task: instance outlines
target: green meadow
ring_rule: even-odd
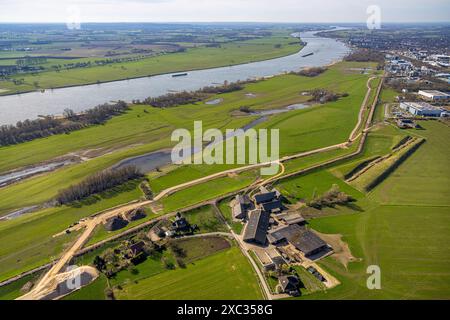
[[[259,286],[257,278],[250,264],[237,247],[233,247],[225,251],[220,252],[187,265],[186,269],[177,268],[176,270],[166,271],[151,277],[132,283],[123,286],[123,290],[115,290],[116,297],[120,300],[200,300],[220,299],[239,300],[254,300],[263,298]]]
[[[38,204],[51,200],[59,190],[80,181],[89,175],[111,166],[123,159],[171,146],[170,133],[176,128],[184,127],[192,130],[194,120],[203,119],[205,128],[239,128],[252,121],[256,117],[235,116],[234,112],[244,104],[254,110],[284,107],[294,103],[304,102],[306,98],[300,93],[316,88],[327,88],[341,93],[348,92],[349,96],[337,102],[274,116],[259,127],[280,128],[282,140],[282,155],[289,154],[345,141],[356,122],[356,116],[365,94],[368,76],[347,71],[359,63],[340,63],[333,66],[325,73],[315,78],[287,75],[248,85],[241,91],[220,95],[224,102],[216,106],[207,106],[202,103],[161,110],[145,106],[134,106],[126,114],[112,119],[105,124],[74,132],[68,135],[58,135],[15,146],[0,148],[0,172],[48,160],[72,152],[92,150],[106,154],[82,163],[74,165],[0,189],[0,215],[17,208]],[[5,279],[50,261],[52,256],[56,257],[75,238],[74,234],[53,238],[54,234],[64,231],[69,225],[96,212],[124,203],[141,198],[141,190],[135,189],[111,195],[92,204],[78,208],[66,207],[51,208],[0,224],[0,239],[5,245],[1,247],[0,270],[0,279]],[[216,179],[175,193],[162,200],[163,212],[170,212],[245,188],[259,178],[258,170]],[[154,178],[150,175],[152,189],[157,192],[171,186],[195,179],[226,169],[225,166],[188,166],[176,167],[164,175]],[[299,165],[308,166],[318,160],[337,155],[338,151],[323,155],[314,155],[311,161],[293,163],[290,169],[294,171]],[[90,243],[94,243],[111,236],[103,230],[98,230]],[[247,93],[254,93],[254,98],[248,98]]]
[[[285,107],[306,100],[301,92],[319,88],[326,88],[340,93],[349,92],[349,96],[336,102],[273,116],[267,121],[261,124],[256,128],[280,129],[280,152],[282,156],[292,154],[346,141],[357,120],[356,116],[366,92],[367,75],[347,72],[356,63],[341,63],[332,67],[327,72],[316,78],[309,78],[291,75],[287,75],[248,85],[241,91],[220,95],[224,102],[216,106],[207,106],[202,103],[166,109],[160,109],[143,106],[134,106],[127,114],[114,118],[102,126],[97,126],[74,132],[68,135],[59,135],[14,146],[0,148],[0,172],[44,161],[73,152],[91,151],[106,154],[86,162],[66,167],[44,176],[35,177],[0,190],[0,215],[17,208],[39,204],[53,198],[59,190],[78,182],[93,173],[109,167],[126,158],[170,147],[170,135],[175,128],[185,128],[192,130],[194,121],[202,119],[204,128],[239,128],[251,122],[256,117],[233,116],[233,112],[244,105],[256,110]],[[190,166],[179,168],[151,182],[151,186],[157,192],[177,184],[201,177],[223,170],[226,166],[198,166],[194,169]],[[256,94],[256,98],[247,98],[248,93]]]
[[[185,52],[166,54],[131,62],[116,63],[108,65],[57,71],[47,71],[34,74],[18,75],[13,79],[23,79],[23,84],[16,85],[11,81],[0,81],[0,89],[6,90],[8,94],[35,90],[43,88],[45,89],[90,84],[151,76],[161,74],[228,66],[277,58],[293,54],[301,50],[300,44],[297,39],[290,37],[287,32],[277,32],[272,36],[263,39],[240,41],[222,44],[220,48],[209,48],[205,47],[189,48]],[[79,61],[84,63],[86,58]]]
[[[343,235],[343,240],[349,244],[352,254],[361,262],[351,262],[346,268],[331,256],[320,262],[321,266],[340,280],[343,284],[331,290],[302,297],[304,299],[450,299],[450,256],[445,244],[450,242],[450,233],[448,159],[449,130],[447,126],[437,121],[419,122],[425,130],[413,130],[402,132],[388,125],[370,135],[366,148],[360,156],[348,163],[281,183],[280,188],[289,195],[293,194],[300,198],[307,198],[313,194],[324,191],[332,184],[340,185],[341,189],[357,198],[355,206],[326,209],[332,215],[322,216],[310,220],[310,226],[323,233]],[[401,136],[406,134],[424,137],[428,140],[384,181],[369,194],[363,194],[347,185],[336,177],[356,166],[366,158],[389,153]],[[377,265],[381,268],[382,290],[368,290],[366,284],[368,276],[366,270],[369,265]]]

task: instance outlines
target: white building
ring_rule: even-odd
[[[434,90],[421,90],[417,93],[421,96],[431,101],[433,101],[440,102],[450,100],[450,95],[446,93],[440,91]]]
[[[442,108],[436,107],[424,102],[403,102],[400,104],[400,108],[416,116],[435,117],[440,117],[445,115],[446,111]]]

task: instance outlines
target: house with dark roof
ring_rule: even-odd
[[[231,205],[232,205],[232,214],[234,219],[239,220],[245,219],[247,218],[247,214],[250,207],[250,200],[247,196],[243,195],[237,195],[235,199],[233,201]]]
[[[268,233],[267,238],[270,243],[274,245],[283,245],[288,243],[294,246],[297,250],[301,251],[308,257],[316,254],[328,248],[328,244],[310,230],[296,224],[292,224],[294,225],[285,226],[272,231]]]
[[[328,244],[324,241],[313,232],[305,228],[302,228],[301,232],[297,233],[289,239],[289,242],[299,250],[303,252],[307,258],[317,254],[324,250],[328,249]]]
[[[278,218],[284,222],[288,225],[299,224],[299,225],[303,225],[307,222],[306,221],[300,213],[294,212],[287,212],[289,213],[285,213],[278,215]]]
[[[267,233],[269,225],[270,214],[261,210],[255,210],[249,213],[249,220],[245,227],[243,239],[246,242],[259,244],[264,245],[266,242]]]
[[[144,241],[139,241],[139,242],[132,244],[129,249],[133,256],[136,256],[143,252],[145,245]]]
[[[282,212],[284,208],[282,204],[281,200],[273,200],[273,201],[265,203],[262,203],[261,206],[264,211],[271,213],[278,213]]]
[[[183,232],[188,231],[190,230],[190,226],[187,220],[179,213],[177,213],[175,220],[172,224],[172,230],[178,232]]]
[[[299,279],[295,276],[291,275],[287,276],[280,276],[279,279],[279,283],[282,292],[293,296],[298,296],[299,294],[299,289],[298,287],[300,283]]]
[[[257,205],[260,205],[264,203],[272,202],[272,201],[276,200],[276,192],[269,192],[267,193],[262,193],[255,195],[255,201]]]

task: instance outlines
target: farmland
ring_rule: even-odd
[[[288,75],[248,85],[244,90],[221,95],[224,102],[218,106],[190,105],[166,109],[159,109],[146,106],[134,106],[127,114],[112,119],[106,125],[93,127],[74,132],[69,135],[58,135],[14,146],[0,148],[0,172],[48,160],[71,153],[103,155],[82,163],[63,168],[47,175],[35,177],[0,190],[0,214],[17,208],[17,197],[21,194],[27,193],[27,198],[19,200],[22,206],[28,206],[48,201],[56,195],[57,191],[80,181],[87,176],[113,165],[126,158],[170,147],[170,134],[176,128],[192,129],[194,119],[202,119],[204,128],[239,128],[251,122],[255,117],[233,116],[232,112],[238,110],[244,100],[253,110],[285,107],[306,100],[299,92],[319,88],[327,88],[349,93],[349,96],[336,102],[274,116],[264,123],[260,124],[258,128],[279,128],[281,138],[284,142],[281,146],[281,156],[322,147],[331,144],[345,141],[356,122],[356,115],[365,94],[368,76],[355,73],[347,74],[353,63],[339,63],[319,77],[311,79],[304,77]],[[176,184],[223,170],[227,166],[198,166],[194,170],[190,167],[182,167],[151,181],[151,187],[157,192]],[[254,93],[257,97],[250,99],[245,96],[249,93]]]
[[[318,263],[343,283],[332,290],[326,291],[308,274],[303,274],[308,283],[301,298],[308,299],[406,299],[446,298],[450,296],[449,255],[442,249],[449,240],[448,195],[448,143],[450,137],[447,125],[437,121],[421,121],[422,130],[402,131],[390,124],[381,123],[383,116],[382,107],[379,103],[375,113],[376,125],[371,129],[361,153],[350,159],[274,183],[292,204],[301,203],[300,212],[306,212],[305,204],[336,186],[354,199],[355,203],[316,210],[308,215],[310,227],[322,233],[342,235],[354,256],[362,260],[344,267],[331,256]],[[207,97],[211,99],[221,98],[221,103],[213,107],[200,103],[164,109],[134,104],[127,113],[109,120],[106,124],[0,149],[4,161],[0,161],[0,172],[49,160],[73,152],[92,156],[89,160],[0,189],[0,216],[15,208],[47,202],[52,199],[58,190],[80,181],[91,174],[112,166],[123,159],[171,147],[169,136],[173,129],[183,127],[192,130],[192,121],[202,119],[206,128],[240,128],[257,118],[238,111],[242,107],[258,110],[274,109],[305,102],[311,97],[302,92],[322,88],[346,95],[336,101],[323,104],[311,104],[308,108],[270,116],[255,128],[280,129],[281,157],[345,142],[357,122],[357,116],[367,90],[367,79],[377,73],[365,74],[349,71],[354,67],[374,64],[345,62],[333,65],[324,73],[314,78],[286,75],[246,85],[241,91]],[[134,270],[123,270],[108,283],[103,278],[67,298],[104,298],[105,288],[111,286],[117,299],[262,299],[257,279],[247,260],[236,246],[220,250],[213,246],[203,255],[186,241],[185,249],[192,254],[185,267],[179,266],[170,271],[159,259],[148,259]],[[142,191],[134,184],[95,197],[95,201],[76,207],[52,207],[0,224],[0,241],[5,244],[0,251],[0,279],[5,279],[50,261],[71,244],[79,234],[75,232],[54,237],[79,220],[109,208],[144,197]],[[148,215],[144,220],[131,223],[127,229],[165,214],[220,197],[247,187],[260,179],[259,171],[249,171],[230,174],[194,185],[168,195],[157,202],[158,210],[146,208]],[[407,135],[425,140],[423,144],[370,192],[361,184],[346,183],[344,177],[372,159],[388,155]],[[169,188],[235,167],[231,165],[167,166],[147,175],[155,195]],[[210,205],[184,213],[190,223],[198,225],[200,234],[227,230]],[[355,152],[358,140],[353,145],[286,162],[286,174]],[[380,265],[383,276],[383,291],[369,291],[364,284],[367,278],[365,270],[368,265]],[[228,223],[239,233],[243,225],[232,221],[228,198],[218,204]],[[102,225],[98,225],[87,245],[93,244],[121,232],[106,232]],[[362,174],[361,179],[372,180],[383,173],[387,167],[381,166]],[[176,261],[170,249],[164,253],[166,259]],[[392,91],[381,97],[383,102],[392,100]],[[16,287],[4,293],[10,298],[18,292]],[[374,90],[379,83],[377,78],[369,84]],[[369,104],[375,96],[373,90]]]
[[[238,300],[259,299],[262,297],[254,274],[248,262],[242,255],[238,248],[234,247],[233,248],[199,260],[194,264],[189,264],[186,269],[179,269],[172,271],[167,271],[140,281],[136,284],[132,283],[124,287],[122,291],[115,293],[119,299],[137,299],[150,300],[154,299],[169,300],[203,299],[207,300],[212,299],[225,299]]]
[[[282,152],[287,154],[319,147],[346,139],[356,121],[356,114],[363,99],[368,75],[347,72],[355,63],[340,63],[316,78],[308,78],[290,75],[282,76],[261,82],[246,85],[245,90],[221,95],[224,103],[211,107],[200,104],[166,109],[158,109],[145,106],[135,106],[126,114],[112,119],[104,125],[73,132],[69,135],[58,135],[14,146],[1,148],[3,170],[47,160],[71,152],[101,148],[99,155],[88,161],[77,164],[0,189],[0,212],[5,213],[20,206],[39,204],[49,200],[61,189],[78,182],[88,175],[113,165],[122,159],[170,146],[169,133],[176,127],[192,128],[193,119],[203,119],[205,127],[238,128],[252,121],[254,117],[236,117],[231,114],[241,106],[242,101],[248,101],[248,105],[255,110],[281,107],[306,100],[300,93],[305,90],[326,87],[349,93],[349,97],[339,101],[302,110],[289,112],[290,116],[284,115],[274,115],[264,125],[282,128],[282,136],[288,143]],[[63,207],[51,208],[1,224],[3,239],[8,245],[2,247],[0,275],[4,279],[49,261],[49,256],[58,255],[64,246],[72,241],[73,235],[52,238],[81,218],[89,216],[99,211],[143,197],[141,191],[137,188],[117,193],[81,208]],[[221,178],[191,187],[162,199],[163,212],[170,212],[247,187],[258,178],[257,173],[252,171]],[[156,192],[171,186],[229,168],[229,166],[187,166],[178,168],[160,176],[149,175],[151,188]],[[91,244],[110,236],[101,227],[90,241]],[[26,232],[27,237],[21,237],[27,226],[41,232]],[[19,269],[8,262],[19,260]],[[303,136],[304,145],[294,142]],[[313,130],[318,126],[324,126],[327,130]],[[255,93],[254,99],[245,96],[249,93]],[[312,165],[315,159],[307,163]],[[44,252],[41,248],[49,248]],[[27,259],[19,258],[26,255]],[[59,242],[59,247],[53,244]]]
[[[448,178],[446,161],[448,154],[448,127],[436,121],[420,122],[425,130],[406,132],[402,134],[418,135],[428,140],[391,175],[369,194],[358,198],[357,207],[338,207],[334,209],[327,209],[332,214],[311,220],[311,227],[323,233],[343,235],[355,257],[362,258],[362,262],[351,262],[347,269],[332,257],[327,258],[321,262],[322,266],[343,282],[334,290],[302,297],[306,299],[447,299],[450,295],[449,279],[450,273],[448,266],[450,257],[442,245],[449,242],[449,220],[448,209],[450,205],[448,201]],[[324,191],[331,184],[336,182],[330,172],[338,173],[349,164],[340,166],[282,183],[281,187],[301,197],[312,195],[319,186],[312,181],[322,181]],[[385,128],[373,137],[375,141],[369,141],[368,145],[378,141],[380,155],[387,154],[396,143],[399,132]],[[369,291],[366,287],[366,268],[371,265],[379,265],[382,272],[382,290]],[[371,154],[365,153],[361,157],[371,156],[378,153],[375,147]],[[292,185],[301,186],[301,190],[292,189]],[[356,196],[359,191],[352,191]],[[391,139],[386,139],[391,133]],[[360,160],[355,160],[353,166]]]
[[[112,47],[114,39],[100,39],[95,45],[89,41],[72,44],[73,50],[65,51],[67,43],[59,43],[56,39],[52,46],[42,47],[31,47],[35,53],[27,56],[30,61],[33,57],[47,57],[52,54],[53,58],[41,58],[42,62],[38,61],[30,66],[38,69],[31,73],[25,74],[12,75],[0,82],[0,94],[7,94],[70,86],[100,83],[183,71],[203,69],[240,64],[276,58],[296,53],[302,48],[298,39],[292,38],[288,29],[278,29],[268,30],[261,34],[250,34],[245,37],[236,38],[232,37],[228,38],[224,37],[222,41],[214,43],[214,36],[219,37],[225,32],[220,30],[211,30],[210,39],[193,39],[191,43],[181,42],[174,38],[172,43],[147,45],[142,45],[139,49],[133,48],[131,44],[138,41],[147,41],[141,36],[139,40],[129,39],[130,43],[123,43],[123,37],[130,37],[130,33],[118,35],[116,46]],[[18,60],[24,60],[22,55],[21,59],[14,57],[2,61],[3,65],[15,66]],[[164,37],[164,31],[160,30],[154,34],[158,37]],[[100,37],[96,34],[90,37]],[[154,38],[148,42],[155,42]],[[84,32],[92,32],[88,29]],[[140,53],[132,53],[133,50]],[[175,38],[185,37],[183,35]]]

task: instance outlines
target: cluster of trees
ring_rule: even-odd
[[[129,268],[132,274],[134,271],[134,266],[144,261],[149,257],[159,257],[161,252],[165,250],[165,246],[160,246],[148,240],[144,232],[140,232],[133,240],[129,241],[127,240],[122,242],[118,247],[106,249],[102,254],[95,257],[93,262],[95,267],[109,278],[114,277],[119,272]],[[142,249],[140,252],[136,253],[131,252],[131,246],[137,243],[142,243]]]
[[[61,205],[73,203],[73,202],[82,200],[90,196],[118,186],[130,180],[138,179],[142,177],[142,175],[136,167],[131,166],[121,168],[112,170],[110,169],[100,172],[89,177],[80,183],[69,187],[69,188],[59,191],[56,197],[56,201]]]
[[[113,116],[121,114],[128,110],[128,106],[124,101],[120,101],[114,104],[107,104],[101,105],[87,111],[81,115],[77,115],[71,109],[66,109],[62,118],[46,117],[42,119],[20,121],[15,125],[4,125],[0,126],[0,146],[6,146],[25,142],[40,138],[46,137],[57,134],[62,134],[81,129],[87,126],[97,124],[101,124]]]
[[[333,207],[336,205],[345,205],[356,200],[349,195],[348,195],[343,192],[341,192],[338,185],[333,185],[331,189],[321,196],[319,197],[314,197],[308,204],[308,206],[315,208],[319,210],[325,207]]]
[[[185,91],[177,93],[171,93],[161,96],[153,98],[150,97],[145,99],[142,103],[147,104],[157,108],[166,108],[173,107],[179,105],[183,105],[195,103],[200,101],[204,99],[205,95],[199,92],[190,92]]]
[[[323,67],[312,67],[314,68],[310,68],[302,70],[298,72],[291,72],[291,74],[292,74],[309,77],[315,77],[323,73],[328,70],[327,68]]]
[[[381,70],[384,68],[385,58],[384,53],[383,53],[379,51],[367,49],[360,49],[358,50],[353,52],[348,55],[343,59],[346,61],[367,62],[377,62],[378,64],[377,70]]]
[[[416,92],[420,90],[429,90],[448,91],[448,83],[439,79],[423,77],[425,81],[415,82],[409,82],[402,79],[392,79],[387,82],[388,86],[398,92],[401,92],[404,88],[411,92]],[[414,99],[418,100],[416,95],[411,94],[408,98]],[[416,98],[413,97],[416,96]]]
[[[326,103],[336,101],[340,98],[349,96],[348,95],[348,93],[341,94],[337,94],[331,91],[323,89],[316,89],[312,91],[311,90],[310,95],[313,97],[309,100],[312,102],[319,102],[323,104]]]
[[[383,53],[378,51],[367,49],[360,49],[358,50],[353,52],[348,55],[343,59],[346,61],[367,62],[373,61],[372,62],[384,63],[385,59],[385,57]]]
[[[28,120],[18,122],[16,126],[8,125],[2,125],[0,128],[0,146],[4,146],[16,144],[40,138],[62,133],[68,133],[68,132],[81,129],[84,126],[80,123],[69,121],[61,121],[47,116],[46,118],[32,121]]]
[[[152,97],[146,98],[142,103],[147,104],[157,108],[167,108],[182,105],[191,104],[202,101],[206,98],[208,94],[221,94],[241,90],[243,89],[243,82],[238,82],[236,83],[225,83],[221,86],[208,86],[196,91],[190,91],[192,92],[185,91],[177,93],[171,93],[161,96],[153,98]],[[140,101],[132,101],[135,103],[140,103]]]

